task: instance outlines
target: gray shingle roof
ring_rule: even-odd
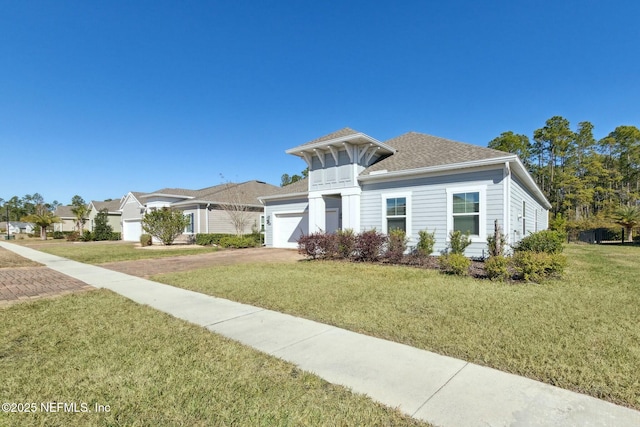
[[[213,202],[214,203],[233,203],[237,202],[249,205],[260,205],[258,197],[272,194],[281,188],[261,181],[254,180],[241,183],[229,183],[203,189],[199,191],[196,197],[197,200]]]
[[[505,157],[510,156],[509,153],[429,135],[415,132],[410,132],[383,142],[398,151],[394,154],[386,157],[365,169],[360,175],[367,175],[372,172],[386,170],[390,172],[438,166]]]
[[[120,200],[112,200],[107,202],[103,201],[93,201],[91,202],[97,211],[102,211],[100,210],[107,209],[109,213],[110,212],[115,212],[119,210],[120,206]]]
[[[302,146],[315,144],[321,142],[326,141],[351,135],[361,133],[348,127],[343,128],[337,131],[324,136],[313,140],[306,143],[302,144]]]
[[[74,206],[58,206],[55,211],[54,213],[56,217],[63,218],[75,218],[75,214],[70,210],[74,208]]]
[[[308,177],[290,184],[283,187],[280,187],[275,191],[271,194],[264,194],[260,196],[281,195],[303,193],[308,193]]]

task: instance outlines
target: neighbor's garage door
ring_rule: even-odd
[[[123,232],[122,237],[124,241],[139,241],[140,237],[142,233],[141,220],[124,220],[123,223]]]
[[[273,235],[273,246],[279,248],[296,248],[298,238],[303,234],[308,234],[308,213],[289,213],[287,214],[275,214],[274,218]]]

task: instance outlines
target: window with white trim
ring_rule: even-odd
[[[453,193],[452,200],[453,230],[472,235],[479,236],[480,234],[480,192],[465,192],[463,193]]]
[[[407,230],[407,198],[405,197],[386,198],[386,217],[387,233],[399,229],[406,232]]]
[[[188,225],[185,228],[184,232],[187,233],[193,233],[194,231],[194,214],[192,213],[188,213],[190,214],[186,214],[185,216],[189,221]]]
[[[486,241],[486,212],[487,208],[486,203],[486,185],[475,185],[477,186],[454,187],[449,187],[446,189],[447,199],[447,233],[454,231],[459,231],[463,233],[469,233],[472,241],[477,242],[482,242]]]

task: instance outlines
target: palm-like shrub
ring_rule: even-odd
[[[627,241],[631,242],[633,241],[632,234],[632,229],[640,224],[640,208],[633,206],[622,206],[615,211],[613,215],[613,220],[618,224],[624,227],[626,236],[627,236]]]

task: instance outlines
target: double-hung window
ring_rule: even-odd
[[[481,241],[486,237],[485,217],[487,208],[485,198],[486,186],[476,186],[478,187],[460,188],[453,187],[447,189],[447,227],[449,231],[459,231],[464,234],[468,233],[472,238],[472,240]]]
[[[479,192],[467,192],[463,193],[453,193],[453,230],[471,234],[472,235],[479,235],[480,217],[480,209]]]
[[[406,232],[407,230],[407,197],[398,197],[394,198],[386,198],[386,210],[387,232],[399,229]]]

